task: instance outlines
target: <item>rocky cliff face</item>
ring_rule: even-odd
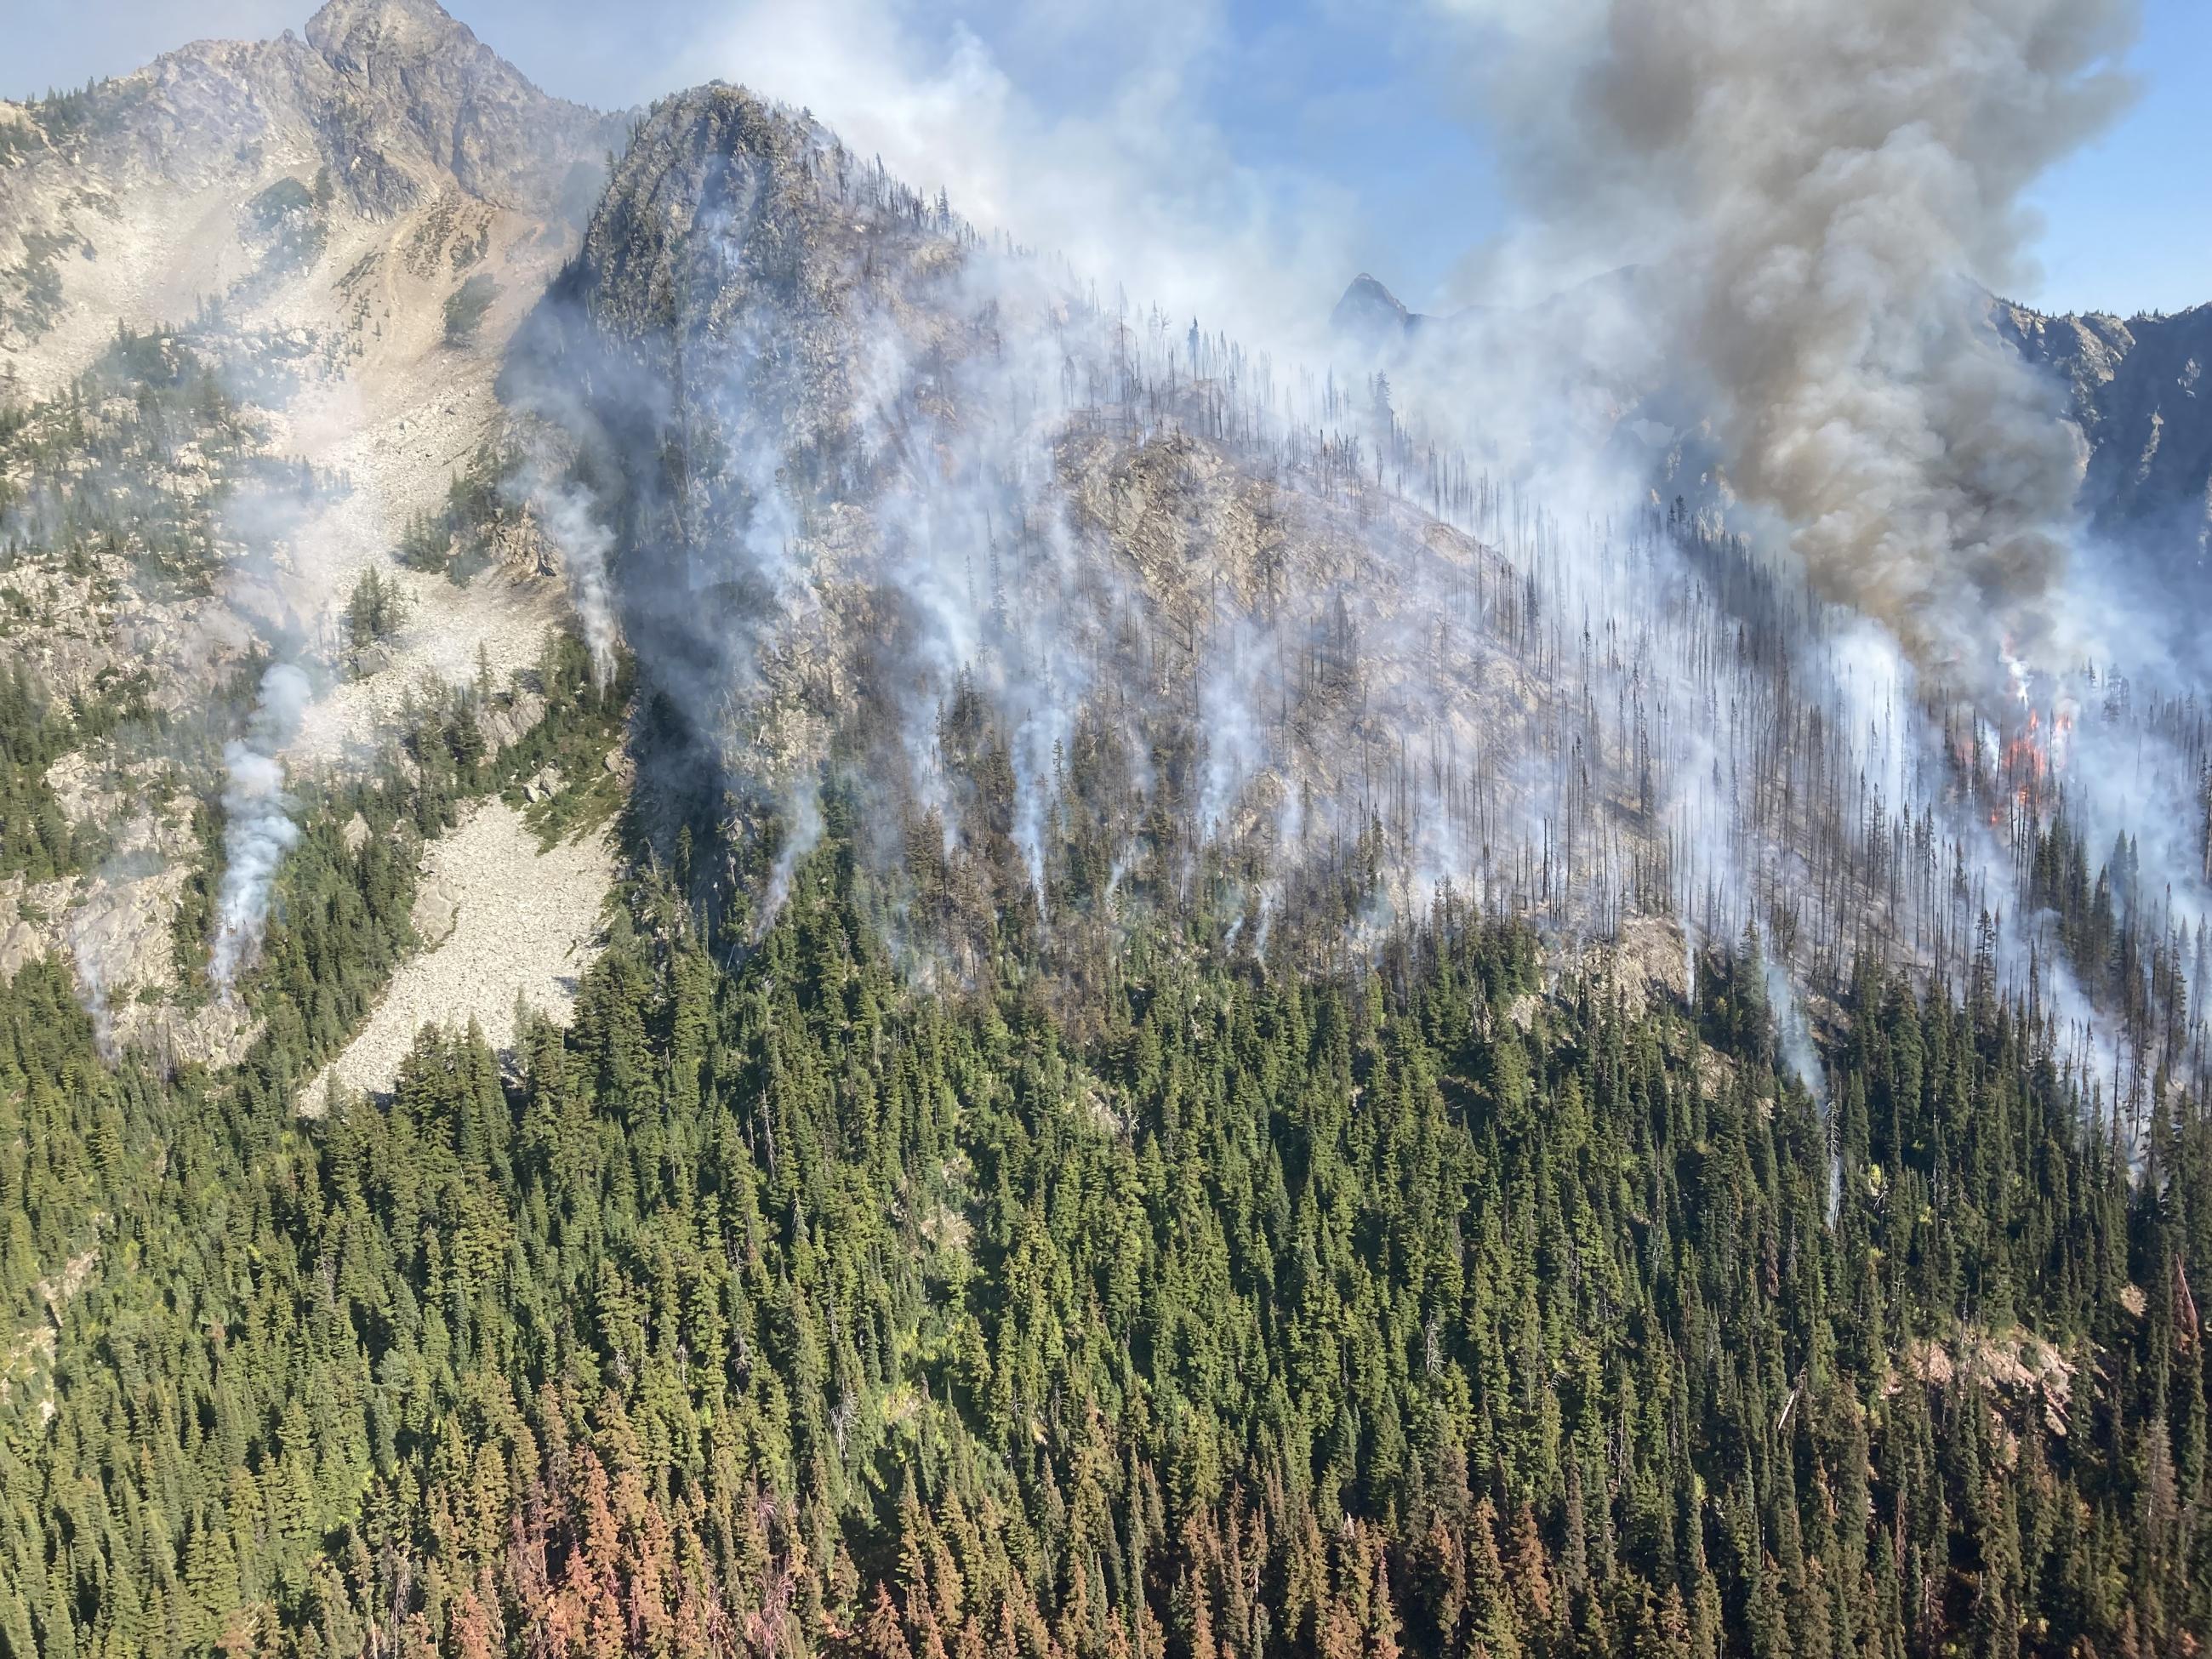
[[[2002,306],[1998,314],[2028,357],[2063,379],[2091,452],[2081,499],[2097,530],[2172,568],[2185,568],[2199,580],[2212,578],[2212,303],[2173,314],[2121,319],[2100,313],[2047,317],[2017,307]]]
[[[308,77],[302,111],[323,136],[325,154],[349,179],[359,179],[364,206],[374,179],[388,210],[452,182],[464,193],[489,204],[581,220],[598,192],[599,155],[620,143],[623,120],[547,95],[430,0],[331,0],[307,23],[307,42],[330,72]],[[387,180],[396,169],[404,180],[395,191]]]

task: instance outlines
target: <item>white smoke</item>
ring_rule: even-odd
[[[71,918],[67,935],[80,986],[82,1005],[93,1024],[95,1047],[102,1058],[112,1062],[119,1054],[114,1016],[108,989],[106,967],[92,917],[82,910]]]
[[[783,836],[764,890],[754,929],[755,942],[766,936],[787,900],[799,864],[820,844],[824,830],[817,781],[810,771],[795,782],[783,805]]]
[[[1765,988],[1776,1033],[1778,1056],[1790,1073],[1796,1079],[1814,1101],[1828,1146],[1825,1212],[1829,1226],[1833,1227],[1838,1214],[1841,1194],[1841,1164],[1838,1131],[1831,1109],[1825,1073],[1806,1009],[1797,995],[1785,966],[1771,954],[1763,956]]]
[[[1825,1117],[1826,1108],[1826,1081],[1807,1013],[1795,990],[1786,968],[1770,953],[1762,956],[1765,993],[1776,1030],[1778,1051],[1786,1067],[1819,1105]]]
[[[228,995],[239,972],[257,953],[264,933],[274,882],[285,854],[296,843],[300,831],[292,816],[295,804],[285,790],[285,770],[278,752],[296,732],[313,691],[307,675],[295,665],[277,663],[266,671],[246,735],[225,744],[224,762],[228,781],[223,792],[225,867],[218,894],[210,973],[212,981]]]
[[[561,554],[562,567],[590,661],[594,686],[604,692],[613,678],[619,631],[610,574],[610,561],[615,547],[615,533],[601,522],[591,494],[557,477],[547,457],[534,450],[526,457],[520,481],[524,501]]]
[[[1239,616],[1215,633],[1200,667],[1200,721],[1206,746],[1203,787],[1199,807],[1199,830],[1203,836],[1218,835],[1236,802],[1268,760],[1267,734],[1261,729],[1253,690],[1264,685],[1268,665],[1262,654],[1272,645],[1252,623]]]

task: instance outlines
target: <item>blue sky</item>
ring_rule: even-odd
[[[1091,262],[1122,236],[1156,267],[1185,230],[1261,249],[1291,306],[1303,283],[1322,310],[1357,269],[1370,269],[1417,307],[1443,307],[1468,296],[1454,275],[1506,219],[1479,126],[1417,6],[1364,0],[1062,0],[1054,4],[912,0],[453,0],[451,9],[550,90],[601,106],[623,106],[716,74],[805,102],[866,137],[921,184],[949,182],[955,195]],[[2130,61],[2142,88],[2136,103],[2106,136],[2060,165],[2034,191],[2041,281],[2020,297],[2049,308],[2177,309],[2212,298],[2212,7],[2201,0],[2144,0],[2143,31]],[[0,93],[14,96],[128,68],[197,35],[267,35],[302,23],[310,7],[282,0],[82,0],[65,7],[1,0],[10,49]]]
[[[2037,245],[2045,278],[2041,299],[2060,308],[2179,309],[2212,300],[2212,7],[2201,0],[2148,0],[2142,34],[2130,61],[2142,88],[2133,108],[2103,137],[2059,166],[2034,195],[2046,227]]]

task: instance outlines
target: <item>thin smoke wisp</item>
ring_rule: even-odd
[[[223,752],[227,781],[223,793],[225,868],[218,895],[210,976],[226,994],[234,988],[237,975],[258,953],[265,927],[275,878],[285,854],[298,841],[299,832],[279,751],[297,729],[313,694],[308,678],[295,665],[277,663],[266,671],[246,735],[228,743]]]
[[[597,514],[590,492],[560,477],[548,456],[534,451],[527,456],[521,476],[520,498],[558,550],[582,639],[588,653],[595,688],[603,690],[612,682],[619,631],[610,569],[616,538]]]

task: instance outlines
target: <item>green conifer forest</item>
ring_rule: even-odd
[[[392,1098],[301,1115],[293,1097],[401,926],[408,878],[382,831],[453,784],[448,765],[422,768],[356,854],[318,830],[295,855],[258,988],[267,1033],[237,1073],[104,1064],[63,969],[27,967],[0,995],[0,1289],[16,1329],[0,1425],[0,1651],[15,1659],[179,1654],[854,1654],[884,1659],[1267,1655],[2126,1656],[2190,1652],[2212,1611],[2204,1337],[2188,1272],[2212,1244],[2212,1133],[2200,1098],[2169,1089],[2140,1148],[2054,1067],[2038,1028],[1974,983],[1960,1000],[1863,967],[1851,984],[1821,1103],[1778,1066],[1755,948],[1705,960],[1696,1006],[1638,1011],[1542,969],[1534,934],[1445,902],[1362,962],[1297,969],[1152,921],[1100,951],[1079,990],[1006,946],[981,984],[925,983],[894,945],[843,794],[758,948],[709,951],[692,904],[642,862],[566,1030],[532,1019],[507,1069],[474,1032],[424,1032]]]

